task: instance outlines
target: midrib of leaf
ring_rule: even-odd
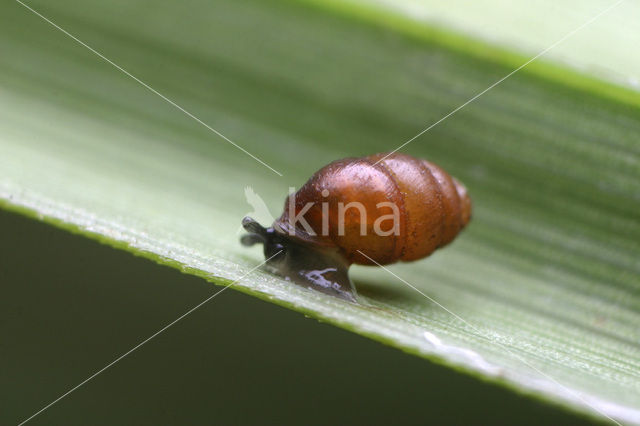
[[[243,187],[251,184],[278,215],[289,185],[299,186],[313,170],[340,156],[364,154],[391,149],[508,72],[511,58],[493,50],[490,63],[435,44],[436,39],[412,39],[287,3],[227,2],[173,10],[170,5],[153,5],[152,35],[136,25],[140,17],[125,5],[96,5],[97,10],[33,4],[58,22],[286,174],[278,178],[20,8],[8,8],[2,19],[0,46],[14,60],[0,63],[0,193],[5,205],[219,283],[239,278],[261,259],[260,251],[240,248],[235,232],[249,207],[244,203]],[[368,306],[351,305],[296,287],[260,271],[235,286],[239,289],[428,358],[586,412],[594,412],[567,387],[609,415],[637,423],[640,389],[638,252],[640,248],[638,157],[639,111],[635,106],[564,86],[564,78],[538,72],[525,70],[406,148],[409,153],[434,160],[468,184],[476,206],[473,224],[453,246],[425,261],[395,266],[394,271],[474,326],[466,325],[377,269],[354,268],[354,276]],[[205,12],[219,20],[218,26],[206,25],[191,17]],[[526,366],[517,356],[564,384],[564,388]],[[434,346],[425,337],[425,331],[441,339],[444,345]],[[125,16],[111,24],[110,7]],[[167,35],[164,25],[179,25],[179,30]],[[515,356],[485,337],[505,344]],[[460,353],[475,353],[485,364]],[[192,46],[200,37],[210,42]]]
[[[586,22],[590,22],[587,29],[581,30],[546,54],[545,58],[583,72],[636,90],[640,90],[640,62],[636,55],[629,55],[624,46],[640,44],[640,34],[635,30],[639,7],[637,2],[625,0],[586,0],[578,2],[557,2],[550,0],[505,3],[499,0],[484,0],[480,2],[469,2],[465,0],[453,0],[445,3],[434,0],[346,0],[339,3],[342,7],[359,6],[366,10],[379,9],[384,15],[397,14],[408,20],[449,29],[482,40],[533,56],[561,38],[566,34]]]
[[[415,19],[406,13],[390,13],[391,8],[379,7],[375,1],[363,0],[288,0],[308,4],[319,9],[329,10],[348,17],[358,19],[384,27],[414,39],[421,40],[440,45],[459,53],[485,61],[506,65],[512,70],[517,68],[579,26],[590,20],[601,11],[612,4],[603,5],[600,9],[596,9],[582,21],[572,27],[563,28],[557,38],[526,55],[516,52],[513,48],[505,49],[477,38],[473,38],[458,31],[452,31],[451,26],[438,25],[434,22],[430,25],[420,19]],[[588,68],[584,73],[569,70],[566,66],[560,65],[563,61],[554,62],[542,57],[526,66],[528,74],[537,75],[546,80],[559,82],[566,87],[585,90],[591,94],[639,106],[637,82],[621,81],[620,77],[612,77],[605,72],[604,79],[595,76],[599,74]],[[613,42],[610,48],[624,50],[626,45],[632,46],[635,42],[630,38]],[[573,64],[574,69],[580,70],[586,57],[584,53],[581,60]],[[624,19],[632,19],[633,11]],[[536,35],[527,35],[529,39],[534,40]],[[632,68],[636,68],[635,61],[631,60]],[[633,2],[627,2],[627,6],[634,7]],[[572,8],[566,2],[563,7]],[[632,27],[631,23],[626,27]]]

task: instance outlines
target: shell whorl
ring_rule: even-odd
[[[361,158],[349,158],[333,162],[316,172],[300,189],[295,195],[295,213],[299,213],[308,202],[314,203],[303,216],[317,235],[311,235],[297,225],[292,229],[289,212],[289,197],[286,202],[283,214],[274,224],[275,232],[294,234],[296,239],[302,242],[328,247],[334,246],[340,249],[350,263],[369,265],[375,264],[358,252],[362,251],[378,263],[383,264],[420,259],[452,241],[470,220],[471,212],[471,202],[465,186],[435,164],[400,153],[377,154]],[[399,228],[396,235],[377,236],[373,228],[376,219],[391,212],[375,208],[379,202],[391,202],[399,208]],[[353,211],[345,216],[344,235],[338,234],[338,203],[347,204],[354,201],[362,203],[367,213],[365,226],[367,235],[361,235],[361,217]],[[328,235],[322,235],[323,214],[328,212]],[[328,208],[322,209],[322,202],[328,203]]]

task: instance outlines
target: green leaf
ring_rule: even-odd
[[[290,2],[248,0],[176,3],[131,2],[29,2],[30,6],[284,175],[280,177],[16,2],[4,3],[0,17],[0,193],[3,205],[224,285],[241,279],[232,287],[485,379],[597,417],[640,424],[640,94],[544,63],[532,64],[405,147],[407,153],[432,160],[466,183],[474,201],[474,220],[453,245],[424,260],[389,268],[430,298],[426,298],[380,268],[353,267],[351,272],[364,303],[352,304],[298,287],[258,269],[246,276],[263,259],[259,249],[245,249],[238,243],[240,219],[251,210],[243,193],[248,185],[265,200],[273,215],[279,215],[289,186],[299,187],[316,169],[337,158],[392,150],[513,70],[525,58],[450,34],[396,18],[386,29],[378,25],[382,15],[344,6],[323,10]]]
[[[640,90],[640,55],[630,55],[628,49],[640,44],[640,35],[636,23],[640,5],[636,2],[624,0],[596,0],[568,1],[540,0],[533,2],[505,2],[501,0],[485,0],[474,2],[463,0],[450,0],[446,2],[434,0],[332,0],[333,6],[370,15],[377,14],[388,24],[392,21],[388,15],[399,15],[402,29],[406,30],[408,20],[414,24],[425,23],[455,30],[461,33],[533,56],[553,45],[553,49],[545,52],[544,59],[564,64],[594,76]],[[310,2],[326,4],[328,0],[305,0]],[[572,37],[564,37],[571,33]]]

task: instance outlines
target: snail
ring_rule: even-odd
[[[262,242],[268,269],[290,281],[354,302],[358,294],[348,275],[349,265],[385,265],[400,261],[407,262],[423,258],[452,241],[470,220],[472,206],[465,186],[434,163],[399,153],[392,153],[337,160],[317,171],[297,192],[288,195],[282,215],[267,229],[248,216],[241,223],[248,234],[242,235],[241,244],[248,246]]]

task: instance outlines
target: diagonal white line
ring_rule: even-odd
[[[604,9],[596,15],[568,33],[560,39],[531,58],[517,68],[488,87],[432,124],[377,161],[374,165],[379,163],[391,155],[404,147],[459,111],[501,83],[534,61],[584,28],[589,25],[602,16],[626,0],[618,0],[613,4]]]
[[[472,329],[478,336],[493,344],[497,345],[529,367],[541,375],[554,383],[570,394],[576,397],[585,404],[615,423],[620,426],[623,426],[621,424],[583,398],[579,393],[568,388],[549,375],[543,372],[531,364],[524,358],[510,349],[505,345],[500,342],[487,337],[475,326],[467,321],[444,306],[405,280],[361,251],[357,250],[359,253],[414,290],[430,301],[438,306],[456,318]]]
[[[138,78],[97,51],[67,31],[20,0],[15,1],[48,23],[108,63],[129,77],[179,110],[189,117],[208,129],[240,150],[261,164],[280,176],[284,175],[276,170],[254,155],[194,115]]]
[[[156,332],[102,368],[48,404],[21,422],[20,422],[18,426],[23,425],[49,408],[79,388],[109,368],[166,330],[211,300],[230,287],[238,282],[282,252],[282,249],[272,256],[268,258],[236,280],[232,282],[203,301],[196,305],[180,316],[166,325]]]

